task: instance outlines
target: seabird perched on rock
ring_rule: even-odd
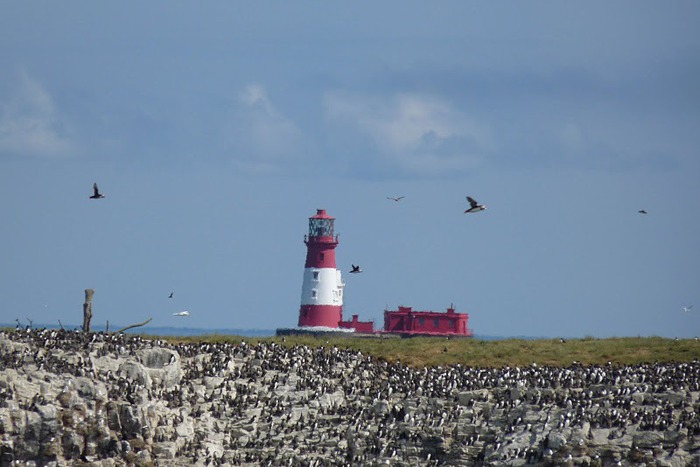
[[[486,206],[478,204],[476,200],[469,196],[467,196],[467,200],[468,200],[470,204],[470,208],[464,211],[464,213],[473,213],[485,210]]]
[[[358,265],[357,266],[353,264],[350,273],[360,273],[363,271],[359,268],[361,267]]]
[[[173,313],[174,316],[183,317],[189,316],[190,315],[189,311],[183,311],[179,312]]]
[[[93,186],[93,195],[88,198],[93,199],[98,199],[105,198],[105,195],[100,193],[98,187],[97,183],[94,183]]]

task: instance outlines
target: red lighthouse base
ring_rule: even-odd
[[[342,307],[331,305],[302,305],[300,309],[298,326],[303,327],[307,326],[337,328],[342,320]]]

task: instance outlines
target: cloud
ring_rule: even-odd
[[[585,151],[585,141],[583,133],[579,125],[572,123],[568,123],[559,129],[555,137],[561,146],[563,155],[568,158],[574,158],[579,156]]]
[[[65,123],[57,111],[52,98],[48,91],[36,80],[25,71],[20,70],[17,89],[13,96],[1,103],[0,124],[0,153],[6,153],[39,157],[64,157],[74,154],[76,149],[74,144],[66,136]]]
[[[234,158],[238,166],[249,171],[266,172],[276,171],[298,159],[299,155],[304,153],[300,149],[303,145],[304,139],[302,133],[292,120],[288,118],[271,103],[266,91],[262,85],[253,83],[246,86],[237,100],[233,118],[227,129],[228,134],[227,138],[236,152]]]
[[[468,117],[440,98],[425,95],[404,93],[388,98],[369,97],[333,92],[326,95],[324,101],[326,115],[330,121],[353,127],[358,132],[370,138],[380,157],[393,168],[409,173],[439,175],[468,169],[480,165],[497,147],[492,129],[488,126]]]
[[[651,129],[640,137],[630,133],[637,129],[637,125],[632,125],[630,130],[627,125],[619,122],[610,122],[602,116],[597,122],[586,120],[551,123],[539,137],[542,156],[532,155],[528,163],[536,166],[580,168],[608,171],[622,171],[649,168],[656,170],[672,170],[679,166],[679,155],[673,150],[659,146],[654,134],[655,130]]]

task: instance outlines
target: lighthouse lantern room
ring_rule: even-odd
[[[338,236],[334,234],[334,218],[327,215],[325,209],[318,209],[316,215],[309,218],[309,231],[304,240],[307,247],[307,252],[303,280],[300,312],[298,326],[303,327],[319,327],[338,328],[342,318],[343,293],[344,283],[342,282],[341,271],[336,268],[335,249],[338,244]]]

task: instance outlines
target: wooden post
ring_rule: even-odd
[[[85,302],[83,305],[83,332],[90,332],[90,324],[92,317],[92,301],[94,293],[94,289],[85,289]]]

